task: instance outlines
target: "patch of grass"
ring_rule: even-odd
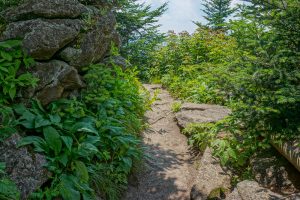
[[[180,111],[182,106],[182,103],[180,102],[174,102],[171,107],[171,110],[175,113]]]

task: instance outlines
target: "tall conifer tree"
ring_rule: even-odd
[[[234,11],[235,10],[230,7],[231,1],[232,0],[205,0],[205,3],[202,5],[206,8],[203,10],[206,15],[205,18],[208,22],[208,24],[211,28],[216,29],[224,29],[225,27],[225,21]]]

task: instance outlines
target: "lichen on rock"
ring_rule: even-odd
[[[48,180],[49,173],[44,167],[46,164],[46,160],[44,156],[40,154],[31,153],[26,147],[18,148],[17,145],[21,139],[21,135],[15,134],[3,142],[0,143],[0,162],[6,162],[6,170],[9,177],[12,181],[14,181],[21,192],[21,198],[24,199],[31,193],[40,187],[44,183]]]

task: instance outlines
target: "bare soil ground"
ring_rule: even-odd
[[[143,143],[145,147],[145,151],[146,155],[144,160],[144,164],[141,170],[131,178],[128,190],[123,199],[128,200],[183,200],[190,199],[190,192],[194,182],[196,171],[194,162],[187,143],[187,138],[179,132],[180,130],[175,120],[175,117],[171,110],[171,107],[174,100],[167,91],[163,89],[160,85],[144,85],[150,92],[153,96],[154,91],[158,89],[159,90],[158,99],[152,106],[152,110],[147,112],[146,116],[150,127],[143,133]]]

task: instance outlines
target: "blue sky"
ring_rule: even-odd
[[[203,9],[202,2],[204,1],[200,0],[169,0],[169,3],[168,10],[160,19],[159,24],[161,24],[160,30],[163,32],[167,32],[169,30],[173,30],[176,32],[180,32],[184,30],[189,31],[187,32],[192,32],[196,29],[196,25],[191,21],[200,21],[204,23],[205,23],[205,19],[203,17],[203,13],[201,9]],[[140,2],[144,2],[147,4],[151,4],[154,8],[157,7],[167,1],[165,0],[139,0]],[[233,5],[239,2],[239,0],[233,0]]]

